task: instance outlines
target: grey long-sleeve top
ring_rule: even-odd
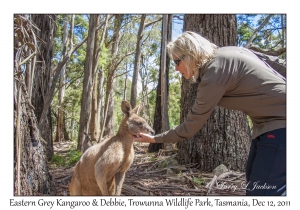
[[[284,78],[274,70],[269,68],[264,62],[259,59],[250,51],[244,48],[231,46],[229,47],[223,47],[216,50],[215,57],[206,64],[200,70],[200,75],[201,81],[198,86],[196,99],[191,109],[185,119],[183,123],[173,129],[157,135],[154,137],[157,143],[163,143],[170,142],[175,143],[183,139],[190,138],[196,134],[203,126],[216,106],[220,106],[234,110],[240,110],[247,114],[251,119],[253,123],[252,139],[266,132],[277,129],[286,127],[286,82]]]

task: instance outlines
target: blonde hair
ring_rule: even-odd
[[[185,61],[185,65],[187,69],[193,76],[194,82],[199,76],[199,69],[207,62],[213,58],[215,53],[215,49],[217,49],[217,46],[209,41],[198,34],[190,31],[187,31],[182,34],[175,40],[168,43],[167,48],[168,54],[172,60],[174,56],[176,58],[184,57],[181,59]]]

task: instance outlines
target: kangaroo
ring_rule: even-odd
[[[154,134],[153,130],[144,119],[137,115],[138,107],[132,109],[128,101],[122,101],[121,108],[124,115],[116,135],[104,140],[97,144],[87,149],[75,166],[70,185],[69,184],[70,195],[87,195],[91,196],[96,195],[101,195],[105,196],[112,195],[120,195],[126,172],[132,164],[134,158],[133,137],[138,135],[138,133],[143,133]]]
[[[83,132],[85,136],[85,138],[83,144],[83,152],[85,152],[89,147],[93,146],[93,143],[91,137],[91,133],[87,134],[89,133]]]

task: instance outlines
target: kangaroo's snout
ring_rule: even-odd
[[[155,135],[155,131],[149,126],[150,129],[149,130],[151,135]]]
[[[153,129],[145,122],[146,124],[144,130],[147,134],[149,134],[154,135],[155,133]]]

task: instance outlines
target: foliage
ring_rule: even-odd
[[[79,160],[82,154],[80,151],[76,150],[70,150],[67,155],[67,159],[68,157],[66,164],[67,166],[71,166],[77,163]]]
[[[156,104],[156,91],[159,72],[160,56],[161,32],[162,22],[160,21],[145,28],[142,35],[142,55],[139,73],[138,86],[138,93],[137,104],[143,104],[146,108],[145,114],[150,125],[152,125],[154,120],[154,112]],[[119,125],[122,118],[122,113],[120,108],[120,104],[123,99],[130,100],[131,80],[133,73],[134,54],[136,43],[141,14],[126,14],[122,23],[120,43],[118,47],[118,54],[116,60],[121,62],[116,70],[115,87],[113,92],[114,96],[114,121],[116,125]],[[79,120],[81,97],[84,65],[85,59],[86,46],[84,43],[72,56],[67,64],[66,77],[66,89],[63,106],[58,107],[58,99],[56,94],[52,104],[53,131],[55,135],[56,113],[59,108],[63,109],[65,115],[67,132],[72,134],[72,139],[77,139],[78,124]],[[276,49],[285,45],[286,31],[286,15],[274,14],[269,21],[255,36],[252,44],[266,50],[270,48]],[[171,128],[179,124],[180,120],[181,75],[175,72],[173,64],[171,64],[169,78],[169,100],[168,107],[170,127]],[[237,14],[238,38],[238,46],[244,46],[256,30],[267,16],[267,14]],[[113,31],[113,19],[109,21],[107,33],[98,64],[98,71],[104,71],[105,78],[107,78],[108,70],[112,58],[110,57],[112,45]],[[74,36],[73,40],[74,44],[78,43],[86,37],[88,32],[88,15],[80,14],[75,15]],[[53,65],[57,64],[60,58],[62,51],[63,21],[64,15],[57,14],[57,32],[55,37],[54,60]],[[174,16],[173,25],[174,38],[181,30],[180,25],[183,22],[178,20],[178,16]],[[145,24],[161,19],[162,15],[157,15],[147,14]],[[104,22],[104,15],[101,15],[101,22]],[[103,31],[103,26],[99,32],[100,37]],[[70,21],[72,15],[68,15]],[[119,128],[115,125],[115,131]],[[180,15],[181,20],[184,15]]]
[[[286,45],[286,14],[274,14],[262,29],[258,31],[252,43],[252,45],[259,47],[261,49],[271,49],[275,50],[280,48],[284,48]],[[269,14],[241,14],[237,15],[238,37],[238,46],[244,46],[248,41],[255,31],[264,21]],[[283,58],[286,55],[282,55]]]
[[[54,154],[51,158],[50,163],[53,164],[60,166],[64,166],[66,161],[65,162],[65,157],[64,157],[59,154]]]
[[[205,184],[207,180],[201,176],[201,174],[197,177],[193,177],[193,182],[199,185],[204,185]]]
[[[253,124],[252,121],[248,115],[247,117],[248,123],[251,133],[252,133]]]
[[[77,139],[79,127],[79,120],[81,105],[81,100],[83,85],[84,68],[86,55],[86,44],[84,44],[72,54],[66,65],[65,95],[64,100],[61,106],[58,105],[58,82],[56,85],[56,93],[52,101],[51,108],[51,119],[53,131],[52,136],[55,136],[57,121],[56,120],[58,109],[61,109],[65,115],[65,128],[72,140]],[[159,21],[144,29],[142,36],[142,51],[141,62],[139,68],[138,93],[137,104],[143,104],[146,109],[144,113],[149,124],[153,126],[154,118],[154,112],[156,104],[156,89],[158,84],[158,80],[160,60],[161,30],[162,25]],[[133,73],[134,54],[141,14],[126,14],[122,23],[121,38],[118,48],[118,53],[114,61],[119,63],[116,73],[114,95],[114,115],[115,129],[117,130],[123,115],[120,108],[121,100],[130,100],[131,80]],[[259,27],[269,15],[267,14],[237,14],[238,38],[238,46],[245,46],[254,34],[252,45],[262,49],[271,49],[275,50],[286,47],[286,14],[274,14],[262,29],[256,32]],[[31,63],[34,68],[35,54],[30,60],[24,59],[30,56],[26,53],[36,51],[38,56],[41,50],[34,43],[35,35],[29,30],[25,33],[24,29],[36,28],[30,21],[26,20],[27,15],[23,16],[17,15],[15,21],[15,31],[14,36],[21,45],[15,46],[17,59],[19,56],[21,65],[19,71],[14,76],[26,75],[27,71],[27,64]],[[181,75],[175,72],[173,64],[171,64],[169,78],[169,94],[168,109],[170,128],[172,128],[180,123],[180,119]],[[63,50],[63,40],[64,19],[67,15],[69,22],[69,30],[72,14],[56,14],[56,33],[53,40],[54,47],[53,52],[52,69],[55,69],[61,58]],[[112,41],[114,30],[112,18],[109,22],[107,31],[98,64],[98,73],[103,70],[105,79],[107,78],[109,66],[114,58],[111,57],[112,45]],[[74,19],[73,42],[74,46],[86,38],[88,34],[89,21],[89,16],[84,14],[76,14]],[[81,156],[81,152],[72,147],[65,155],[56,154],[52,156],[50,162],[53,166],[57,165],[64,166],[71,166],[75,164]],[[160,19],[162,15],[147,14],[146,19],[146,24]],[[197,184],[201,185],[205,183],[204,179],[200,177],[194,177],[193,181]],[[178,21],[172,31],[181,32]],[[100,26],[99,31],[99,36],[102,36],[104,28]],[[155,161],[158,159],[152,156],[148,161]],[[248,116],[249,127],[252,127],[252,122]],[[36,37],[38,42],[44,42],[40,37]],[[101,15],[102,24],[106,15]],[[51,81],[42,85],[51,85]],[[166,162],[162,162],[160,166],[165,166]],[[281,55],[281,58],[285,58],[285,53]],[[43,107],[33,107],[37,110]],[[52,79],[55,72],[51,72]],[[36,81],[36,78],[32,78],[32,81]],[[180,20],[184,15],[180,15]],[[106,88],[104,85],[104,93]]]
[[[62,109],[65,114],[66,126],[67,132],[72,135],[68,135],[73,139],[76,139],[77,135],[78,126],[80,109],[80,100],[82,89],[83,73],[85,57],[86,48],[85,44],[72,55],[66,67],[65,95],[62,107],[58,107],[58,85],[57,83],[56,93],[54,97],[53,101],[51,105],[53,124],[53,128],[54,135],[56,131],[56,118],[58,109]],[[75,44],[79,43],[81,40],[87,36],[88,22],[84,15],[75,15],[74,32],[73,30],[74,35],[73,42]],[[61,56],[62,49],[63,29],[63,21],[64,15],[57,15],[58,19],[57,24],[57,32],[54,41],[54,65],[57,65]],[[69,23],[71,20],[71,15],[68,15],[69,19]]]
[[[169,93],[169,111],[168,109],[169,118],[170,128],[172,128],[180,124],[180,107],[181,87],[181,79],[179,75],[179,74],[174,72],[173,68],[171,68],[170,75],[172,75],[174,76],[170,76],[170,80]]]
[[[151,156],[148,161],[152,162],[153,161],[157,161],[157,157]]]
[[[82,154],[80,151],[76,150],[73,148],[74,149],[70,149],[65,156],[62,155],[58,153],[53,155],[51,158],[50,163],[54,167],[58,165],[59,166],[65,166],[69,167],[72,166],[78,162]]]

